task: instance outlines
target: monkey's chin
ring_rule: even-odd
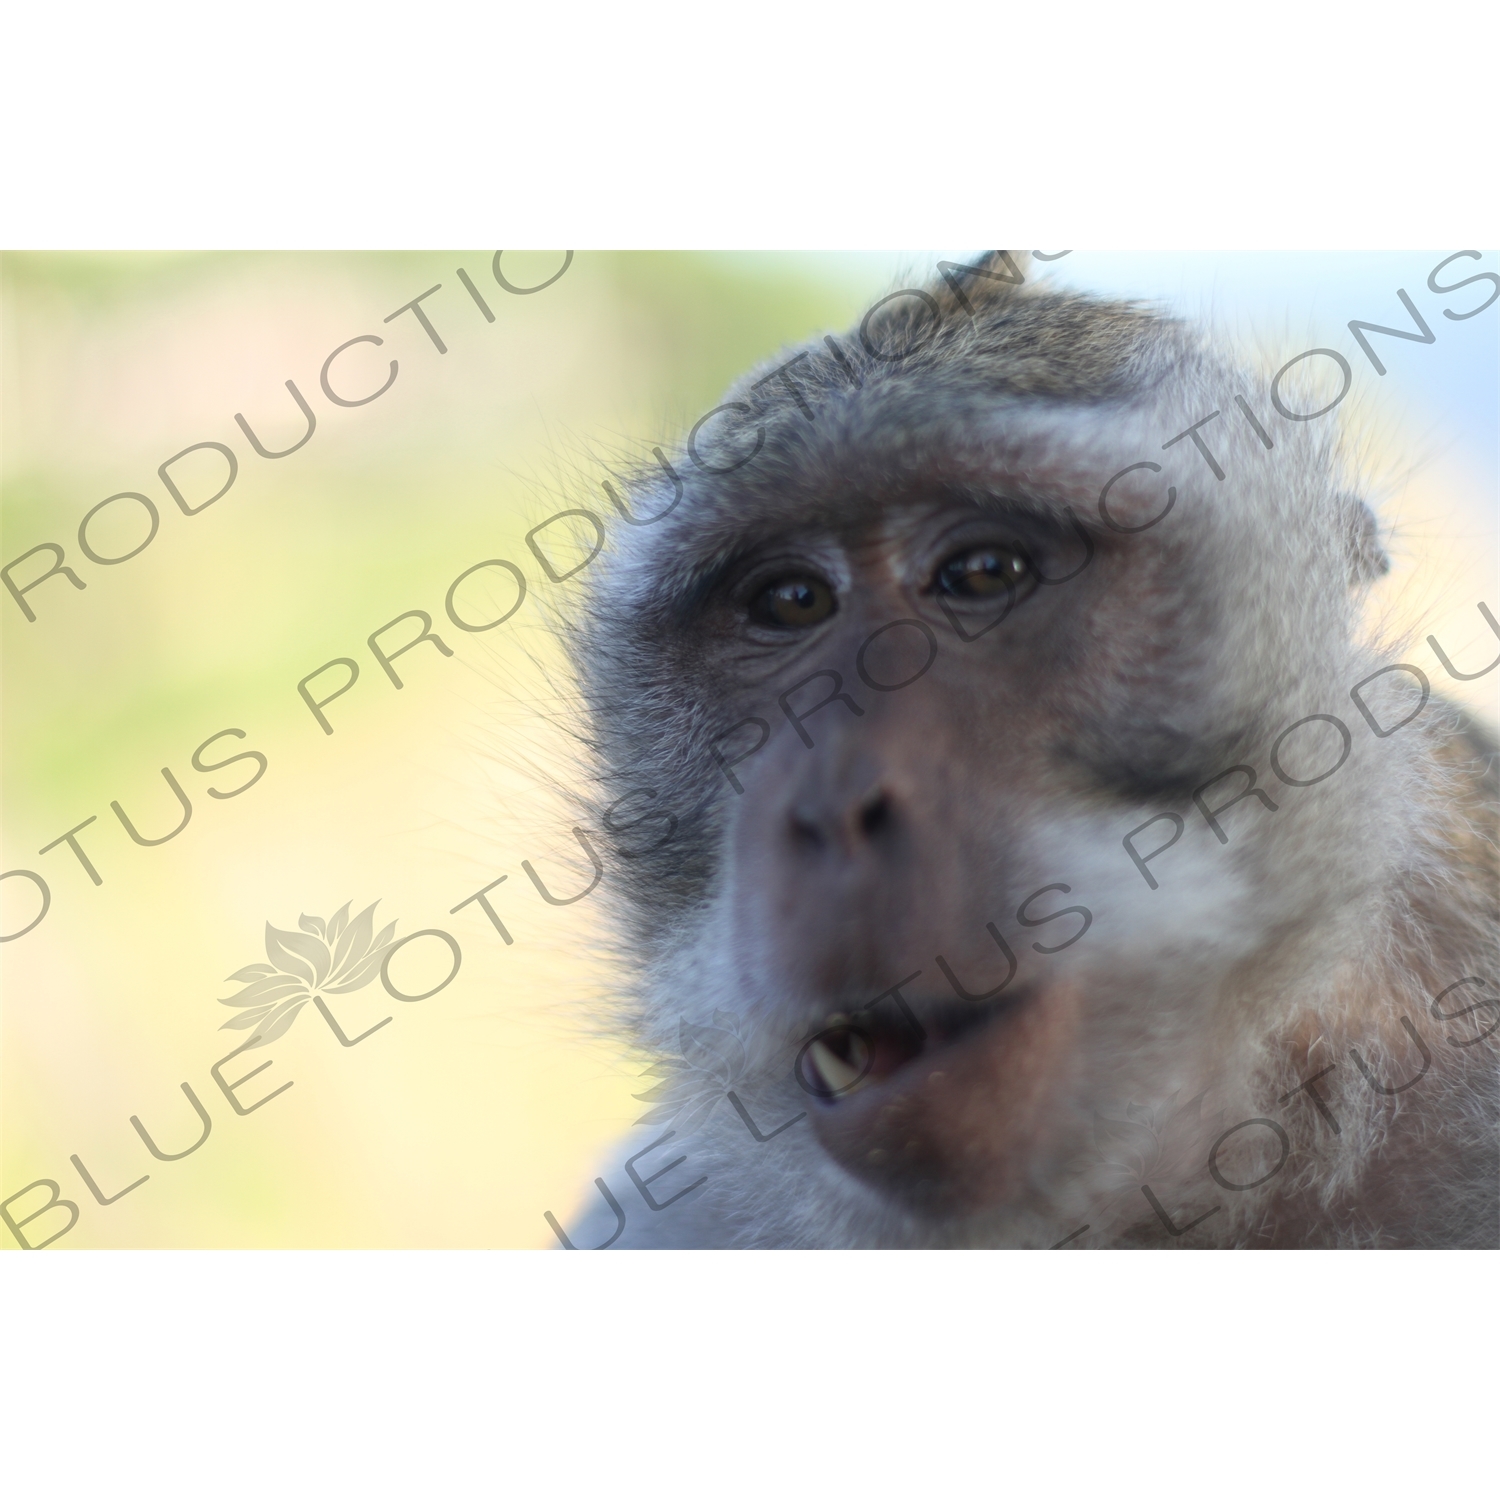
[[[858,1178],[922,1216],[944,1218],[968,1216],[1004,1207],[1025,1197],[1036,1162],[1049,1156],[1049,1121],[1057,1118],[1078,1017],[1078,993],[1073,985],[1059,984],[1022,991],[997,1006],[914,1005],[926,1036],[919,1040],[911,1027],[898,1021],[850,1023],[857,1041],[810,1049],[806,1067],[818,1103],[809,1113],[818,1140],[831,1157]]]

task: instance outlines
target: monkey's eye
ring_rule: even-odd
[[[1030,565],[1017,549],[1001,545],[983,545],[968,549],[951,558],[939,569],[935,582],[935,591],[954,597],[974,599],[991,598],[1019,588],[1031,575]]]
[[[750,615],[757,623],[779,628],[804,628],[821,622],[834,612],[836,605],[832,590],[820,580],[812,578],[793,578],[779,581],[762,590],[750,604]]]

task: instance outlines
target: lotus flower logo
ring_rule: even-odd
[[[745,1073],[746,1053],[733,1015],[723,1011],[714,1011],[713,1024],[696,1025],[684,1019],[679,1024],[680,1062],[666,1062],[649,1067],[641,1077],[662,1077],[665,1081],[633,1097],[654,1106],[634,1123],[655,1124],[673,1120],[676,1129],[687,1134],[705,1122],[714,1109]]]
[[[219,1029],[256,1029],[247,1046],[260,1046],[284,1034],[304,1006],[324,994],[342,994],[364,987],[375,978],[392,942],[396,921],[373,934],[375,902],[350,921],[348,902],[329,921],[303,914],[299,920],[300,931],[284,931],[265,924],[265,947],[269,963],[250,964],[229,976],[229,981],[246,984],[243,990],[218,1002],[242,1010]]]

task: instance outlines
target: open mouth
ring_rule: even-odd
[[[810,1124],[827,1153],[853,1175],[921,1214],[943,1217],[976,1213],[1009,1202],[1028,1191],[1026,1166],[1047,1136],[1076,1023],[1079,997],[1074,985],[1023,986],[989,1002],[903,997],[899,987],[861,1010],[833,1015],[802,1047],[796,1059],[797,1082],[821,1105],[810,1112]]]
[[[801,1047],[796,1063],[796,1076],[804,1091],[830,1105],[869,1086],[878,1085],[930,1053],[940,1052],[979,1030],[1025,1001],[1021,994],[986,1003],[947,1000],[907,1002],[896,989],[871,1005],[851,1014],[838,1012],[827,1017],[821,1029]]]

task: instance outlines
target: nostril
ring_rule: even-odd
[[[789,818],[793,842],[804,850],[815,851],[822,849],[825,842],[824,836],[816,820],[799,811],[794,809]]]
[[[873,839],[888,827],[892,818],[892,809],[889,799],[883,791],[877,791],[868,798],[860,810],[859,817],[859,829],[865,837]]]
[[[894,804],[884,790],[876,789],[838,811],[825,811],[815,803],[792,806],[788,809],[786,826],[791,846],[806,854],[823,854],[835,846],[850,856],[862,845],[872,844],[888,836],[895,826],[896,814]]]

